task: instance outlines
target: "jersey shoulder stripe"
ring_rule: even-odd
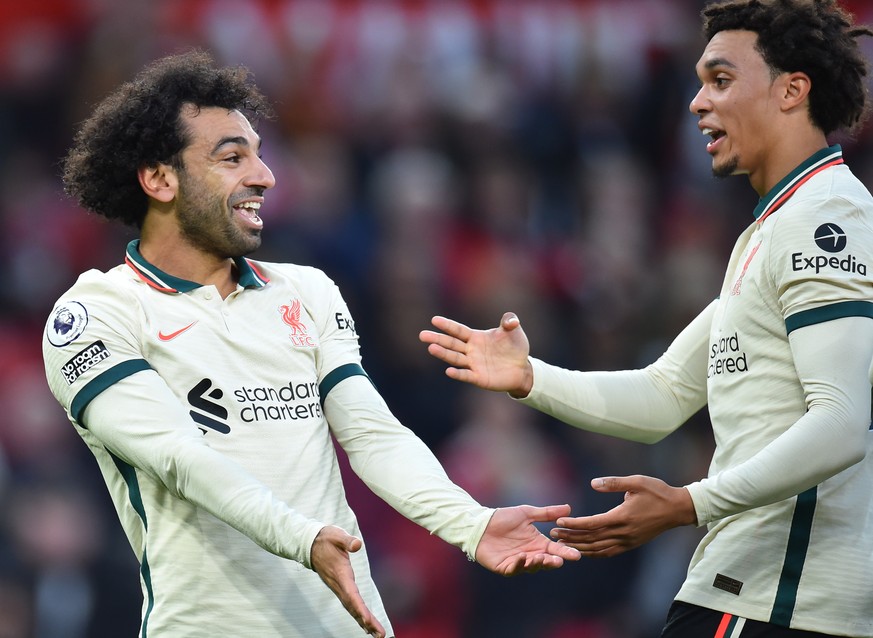
[[[873,302],[855,300],[842,302],[799,312],[786,318],[785,323],[788,334],[796,329],[845,317],[866,317],[873,318]]]
[[[329,392],[341,381],[352,376],[361,375],[372,381],[360,365],[356,363],[347,363],[336,368],[326,375],[319,385],[319,394],[322,407]]]
[[[76,395],[71,403],[70,413],[75,422],[83,427],[88,428],[81,420],[82,414],[90,402],[106,389],[122,379],[139,372],[151,369],[149,363],[143,359],[131,359],[123,362],[101,373],[85,385]]]

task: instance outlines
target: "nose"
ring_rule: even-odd
[[[692,114],[701,115],[709,111],[710,109],[709,101],[705,92],[706,87],[702,86],[689,104],[689,109]]]
[[[247,184],[249,186],[258,186],[264,189],[268,189],[275,186],[275,178],[269,166],[264,162],[262,158],[256,156],[253,170]]]

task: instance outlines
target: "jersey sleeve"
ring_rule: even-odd
[[[319,324],[320,343],[319,362],[320,394],[330,429],[348,456],[353,469],[374,493],[407,518],[421,525],[447,542],[461,548],[472,560],[478,542],[494,511],[479,504],[461,488],[453,484],[434,455],[418,437],[396,419],[364,371],[354,322],[337,286],[321,271],[314,271],[314,276],[306,279],[311,287],[307,295],[307,309]]]
[[[684,329],[656,362],[640,370],[596,372],[569,370],[550,365],[536,359],[531,359],[534,373],[533,387],[529,395],[519,401],[573,426],[590,431],[639,442],[654,443],[671,433],[706,404],[706,371],[709,331],[715,305],[714,301]]]
[[[364,376],[352,376],[337,384],[325,400],[325,410],[332,432],[348,455],[352,468],[372,491],[403,515],[449,543],[462,549],[472,561],[475,551],[494,510],[481,505],[466,492],[451,481],[432,452],[416,435],[397,420],[373,385]]]
[[[700,525],[753,508],[769,504],[801,493],[864,459],[870,419],[870,382],[868,376],[873,355],[873,320],[861,317],[845,317],[826,324],[819,323],[791,332],[790,341],[797,372],[807,398],[807,411],[797,422],[745,462],[688,486]]]

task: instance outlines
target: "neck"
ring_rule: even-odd
[[[144,224],[142,229],[139,250],[144,259],[162,271],[170,275],[205,286],[212,285],[217,289],[222,298],[226,298],[236,288],[239,275],[232,259],[218,257],[195,246],[176,233],[160,232],[148,224]]]
[[[818,151],[828,146],[827,137],[819,130],[811,127],[795,127],[795,129],[786,131],[771,145],[772,151],[767,157],[759,170],[749,173],[750,183],[759,196],[763,197],[781,180],[805,160]]]

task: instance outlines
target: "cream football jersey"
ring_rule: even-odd
[[[86,272],[55,306],[45,330],[44,357],[49,385],[98,462],[131,545],[140,561],[143,596],[142,636],[260,636],[345,638],[364,634],[309,565],[309,550],[319,530],[330,523],[360,537],[357,521],[346,500],[331,434],[346,447],[354,468],[378,494],[408,517],[472,554],[491,513],[449,482],[426,446],[392,416],[362,370],[355,324],[336,286],[319,269],[237,259],[238,288],[223,300],[215,288],[177,279],[153,267],[140,255],[136,240],[128,246],[126,263],[108,272]],[[365,602],[390,632],[390,625],[369,570],[365,549],[350,555],[358,585]]]

